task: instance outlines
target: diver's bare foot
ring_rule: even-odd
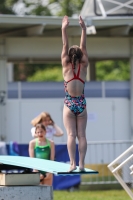
[[[71,164],[69,171],[68,169],[68,172],[72,172],[78,168],[76,166],[72,166]]]
[[[84,172],[85,170],[85,168],[80,168],[79,166],[79,171]]]
[[[84,163],[79,162],[79,171],[85,171],[84,164]]]

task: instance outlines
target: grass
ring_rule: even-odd
[[[80,190],[71,192],[67,191],[54,191],[53,194],[54,198],[52,199],[57,200],[105,200],[103,199],[108,200],[131,200],[131,199],[128,195],[124,190],[108,190],[102,191],[104,190],[98,191],[83,191]]]

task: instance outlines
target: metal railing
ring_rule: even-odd
[[[96,0],[94,1],[95,13],[99,14],[97,13],[101,12],[102,17],[107,17],[109,15],[133,15],[133,4],[132,6],[133,0],[120,0],[122,1],[116,0]]]

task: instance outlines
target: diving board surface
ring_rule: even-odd
[[[91,169],[85,168],[85,171],[80,171],[78,166],[77,165],[77,169],[72,172],[68,172],[69,168],[70,168],[70,164],[65,163],[61,162],[54,161],[41,159],[37,158],[26,157],[22,156],[2,156],[1,154],[0,159],[0,163],[3,164],[17,166],[33,169],[34,169],[51,173],[58,175],[72,175],[89,174],[98,174],[98,171],[93,170]]]

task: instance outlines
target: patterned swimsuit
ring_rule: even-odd
[[[82,94],[83,95],[76,97],[74,97],[70,96],[70,95],[67,90],[67,85],[70,81],[75,80],[75,79],[81,81],[85,86],[85,82],[81,79],[79,78],[80,68],[80,63],[79,66],[77,76],[74,71],[73,67],[72,65],[72,69],[74,77],[68,81],[66,81],[68,82],[64,81],[64,87],[66,96],[65,97],[64,104],[76,115],[78,115],[83,112],[86,107],[86,102],[84,94],[84,88]]]

